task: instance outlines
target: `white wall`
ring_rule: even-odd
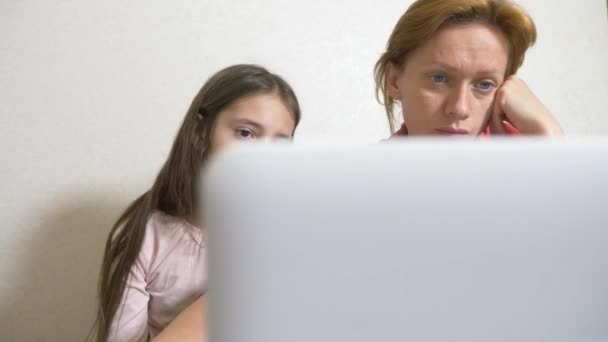
[[[293,2],[274,0],[171,1],[1,0],[0,5],[0,144],[0,218],[0,339],[10,341],[82,341],[93,319],[95,286],[103,242],[109,227],[122,208],[149,185],[169,149],[172,138],[192,97],[209,74],[232,63],[258,62],[285,76],[297,91],[305,114],[298,133],[301,138],[355,138],[363,142],[374,142],[388,134],[381,106],[374,101],[372,67],[397,19],[411,0],[312,0]],[[521,0],[539,24],[539,43],[530,52],[521,74],[571,134],[608,134],[608,32],[606,2],[597,0]]]

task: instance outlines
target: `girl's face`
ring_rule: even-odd
[[[212,132],[211,145],[209,148],[210,155],[212,156],[231,144],[239,142],[258,141],[269,141],[277,139],[292,139],[295,128],[295,122],[294,117],[279,95],[273,93],[269,94],[256,94],[244,97],[236,101],[219,113]]]

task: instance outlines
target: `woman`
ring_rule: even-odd
[[[514,133],[557,136],[562,134],[561,127],[548,110],[515,74],[524,61],[525,51],[536,41],[536,28],[531,18],[518,5],[506,0],[419,0],[412,4],[398,22],[389,39],[386,51],[375,65],[375,75],[378,98],[384,103],[391,131],[394,132],[394,104],[401,104],[404,123],[395,135],[447,135],[452,136]]]

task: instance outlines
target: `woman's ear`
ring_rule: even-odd
[[[395,101],[401,101],[401,94],[399,86],[399,82],[398,82],[402,72],[401,68],[397,67],[393,63],[389,62],[387,65],[387,91],[390,98]]]

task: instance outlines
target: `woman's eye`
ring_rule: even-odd
[[[436,74],[431,76],[431,79],[433,83],[446,83],[447,81],[447,77],[443,75],[439,74]]]
[[[483,81],[479,83],[478,86],[481,90],[489,90],[493,88],[494,86],[492,82],[487,81]]]
[[[236,132],[237,137],[243,139],[247,140],[251,139],[255,139],[255,135],[254,134],[251,130],[245,129],[237,129]]]

